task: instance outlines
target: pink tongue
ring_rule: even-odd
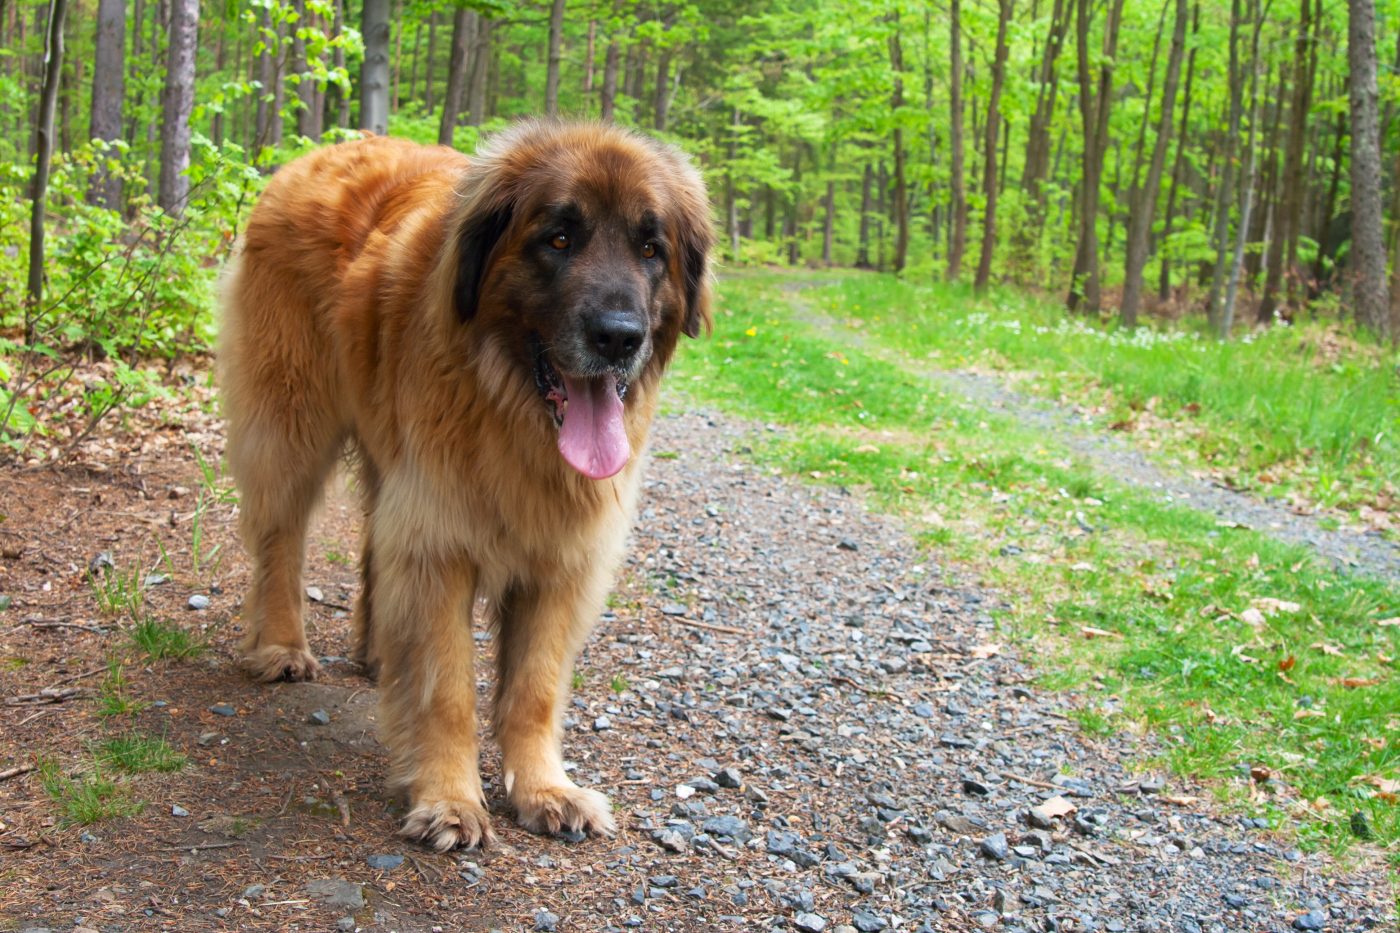
[[[607,374],[604,378],[584,380],[563,376],[568,398],[564,419],[559,432],[559,450],[564,459],[574,468],[587,477],[597,480],[608,478],[622,469],[630,458],[630,445],[623,425],[623,404],[617,393],[616,377]]]

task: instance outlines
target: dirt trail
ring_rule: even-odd
[[[1331,561],[1338,569],[1400,583],[1400,548],[1375,532],[1323,528],[1316,516],[1298,514],[1286,505],[1249,495],[1162,465],[1120,437],[1105,432],[1074,411],[1017,392],[993,376],[972,372],[941,369],[880,346],[858,330],[847,326],[816,309],[801,293],[823,283],[805,283],[784,290],[797,317],[826,336],[850,343],[949,394],[965,399],[976,406],[1008,416],[1030,428],[1063,441],[1072,451],[1090,461],[1101,475],[1158,493],[1164,501],[1181,504],[1215,515],[1223,522],[1237,524],[1292,544],[1305,546]]]

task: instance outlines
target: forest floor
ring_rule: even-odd
[[[0,659],[0,930],[609,930],[1209,930],[1380,930],[1396,922],[1395,884],[1376,846],[1309,847],[1279,821],[1252,818],[1193,781],[1167,774],[1162,740],[1139,730],[1086,730],[1084,714],[1109,700],[1103,683],[1047,689],[1032,646],[1009,641],[1000,626],[1009,597],[919,540],[869,494],[781,475],[755,453],[790,429],[720,413],[682,393],[657,424],[638,526],[616,595],[578,663],[564,746],[577,782],[609,793],[621,827],[616,839],[542,839],[514,827],[504,807],[497,754],[488,742],[482,765],[500,844],[483,851],[435,854],[395,837],[404,809],[384,791],[385,753],[375,737],[375,688],[347,660],[359,512],[347,480],[337,477],[309,541],[307,621],[325,675],[313,684],[255,685],[234,664],[248,567],[235,535],[236,501],[206,467],[221,455],[221,429],[196,371],[187,407],[143,410],[100,428],[69,466],[0,471]],[[1017,397],[999,392],[990,401],[1040,417]],[[481,633],[483,674],[492,647]]]

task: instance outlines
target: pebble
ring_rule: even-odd
[[[734,816],[716,816],[705,820],[702,826],[705,833],[719,837],[728,837],[741,844],[747,842],[752,835],[744,821]]]
[[[612,723],[609,717],[605,715],[601,715],[595,718],[592,728],[596,732],[606,731],[612,728]]]
[[[329,906],[348,910],[353,912],[362,909],[365,904],[363,890],[360,885],[341,879],[319,879],[308,882],[304,888],[307,894],[325,902]]]
[[[337,929],[344,931],[353,931],[356,927],[356,919],[352,916],[340,917],[336,922]]]
[[[1010,854],[1005,833],[999,832],[982,840],[978,850],[985,856],[1001,861],[1006,860]]]
[[[401,866],[405,859],[404,855],[398,854],[377,854],[368,856],[366,860],[370,868],[378,870],[392,870]]]
[[[888,921],[865,910],[858,909],[853,912],[852,923],[859,933],[878,933],[888,927]]]
[[[713,775],[713,780],[720,788],[737,789],[741,787],[743,782],[740,772],[732,767],[728,767],[720,770]]]
[[[558,915],[546,909],[539,909],[535,915],[535,930],[550,933],[556,929],[559,923],[560,919]]]
[[[233,706],[226,704],[217,704],[212,706],[208,707],[209,712],[219,716],[232,717],[236,715],[236,711]]]
[[[186,605],[191,610],[204,610],[208,608],[210,604],[210,600],[207,596],[200,594],[190,595]]]
[[[172,816],[179,817],[186,817],[190,816],[190,811],[179,805],[172,805],[171,812]]]
[[[1326,929],[1328,917],[1326,913],[1318,908],[1297,916],[1292,925],[1295,930],[1316,931]]]
[[[793,927],[802,933],[822,933],[827,927],[826,919],[814,913],[808,912],[797,913],[793,920]]]
[[[309,714],[307,721],[311,724],[319,726],[326,726],[330,724],[331,718],[325,709],[317,709]]]

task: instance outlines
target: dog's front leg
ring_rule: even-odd
[[[406,790],[411,808],[401,833],[443,851],[459,846],[472,847],[492,839],[479,773],[475,677],[471,614],[476,582],[474,570],[465,558],[426,554],[416,550],[385,547],[383,537],[375,537],[374,639],[381,663],[380,682],[383,737],[392,754],[391,785]]]
[[[574,660],[601,606],[608,581],[584,578],[541,588],[517,588],[507,595],[499,608],[498,673],[494,711],[495,732],[503,753],[503,777],[507,793],[522,826],[534,832],[556,832],[563,828],[610,835],[616,831],[607,798],[599,792],[577,787],[565,774],[560,743],[562,710],[568,696]]]

